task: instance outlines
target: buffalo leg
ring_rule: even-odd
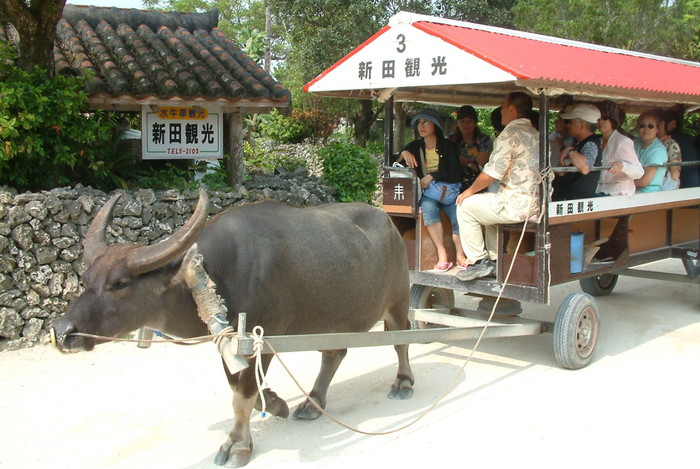
[[[286,401],[278,396],[275,392],[268,388],[263,389],[263,394],[265,398],[266,408],[266,412],[277,417],[286,418],[289,416],[289,409]],[[234,393],[236,392],[236,388],[238,381],[239,373],[231,375],[226,365],[222,360],[228,381],[231,388]],[[269,354],[262,355],[264,373],[267,373],[267,371],[273,356]],[[256,403],[254,408],[259,411],[262,411],[262,401],[258,392]],[[251,362],[251,368],[253,365]]]
[[[257,387],[254,374],[254,370],[252,366],[237,374],[238,376],[232,378],[236,383],[233,401],[234,419],[234,426],[227,440],[220,448],[214,461],[217,465],[225,465],[229,467],[243,467],[249,462],[253,446],[252,438],[250,430],[250,417],[257,398]]]
[[[413,392],[414,377],[410,365],[408,355],[408,344],[394,346],[398,359],[398,369],[397,376],[388,395],[389,398],[403,400],[408,399],[412,396]],[[408,300],[401,300],[400,303],[389,308],[384,322],[386,330],[402,330],[409,329],[409,323],[407,315],[408,307]]]
[[[331,381],[343,359],[347,353],[347,349],[339,349],[337,350],[322,351],[322,362],[320,371],[315,381],[314,386],[310,394],[311,398],[324,410],[327,402],[327,392]],[[294,417],[298,419],[305,419],[310,420],[318,418],[322,413],[307,399],[301,404],[297,408],[294,413]]]

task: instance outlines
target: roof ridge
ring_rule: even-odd
[[[63,10],[62,17],[73,26],[80,20],[86,20],[94,30],[101,21],[107,21],[113,28],[117,28],[119,24],[127,24],[136,30],[141,25],[145,25],[156,31],[163,26],[173,30],[182,27],[191,31],[199,29],[210,30],[218,25],[218,9],[216,8],[201,13],[165,12],[159,11],[89,6],[66,4]]]
[[[449,19],[404,11],[400,11],[390,18],[389,25],[406,24],[413,25],[413,23],[420,22],[432,23],[455,27],[466,28],[548,43],[580,48],[597,51],[646,58],[696,67],[700,66],[697,62],[627,49],[622,49],[593,43],[561,38],[549,35],[469,22],[460,20]]]

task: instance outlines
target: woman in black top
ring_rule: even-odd
[[[459,150],[455,143],[444,138],[441,122],[441,117],[435,109],[426,108],[414,117],[411,123],[415,131],[420,135],[420,139],[410,142],[399,155],[398,162],[405,161],[408,166],[415,169],[420,180],[421,189],[426,190],[432,181],[456,184],[455,190],[459,191],[458,186],[461,180],[462,168],[459,159]],[[444,203],[428,197],[423,193],[420,203],[424,223],[431,239],[436,247],[438,255],[438,263],[434,266],[435,270],[442,272],[449,270],[454,264],[449,261],[443,238],[443,230],[439,210],[443,210],[450,220],[452,225],[453,240],[455,244],[457,266],[463,268],[468,264],[460,242],[455,203]]]

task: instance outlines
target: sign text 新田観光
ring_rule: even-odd
[[[144,159],[207,159],[223,157],[223,115],[218,108],[197,107],[162,107],[155,111],[151,111],[149,107],[144,107],[142,111],[142,153]]]

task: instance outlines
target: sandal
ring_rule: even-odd
[[[454,263],[450,262],[446,262],[444,263],[440,263],[435,265],[433,269],[434,271],[441,272],[445,272],[451,269]]]
[[[467,269],[469,265],[468,261],[464,261],[466,262],[460,263],[458,262],[456,266],[457,269],[461,270],[465,270]]]

